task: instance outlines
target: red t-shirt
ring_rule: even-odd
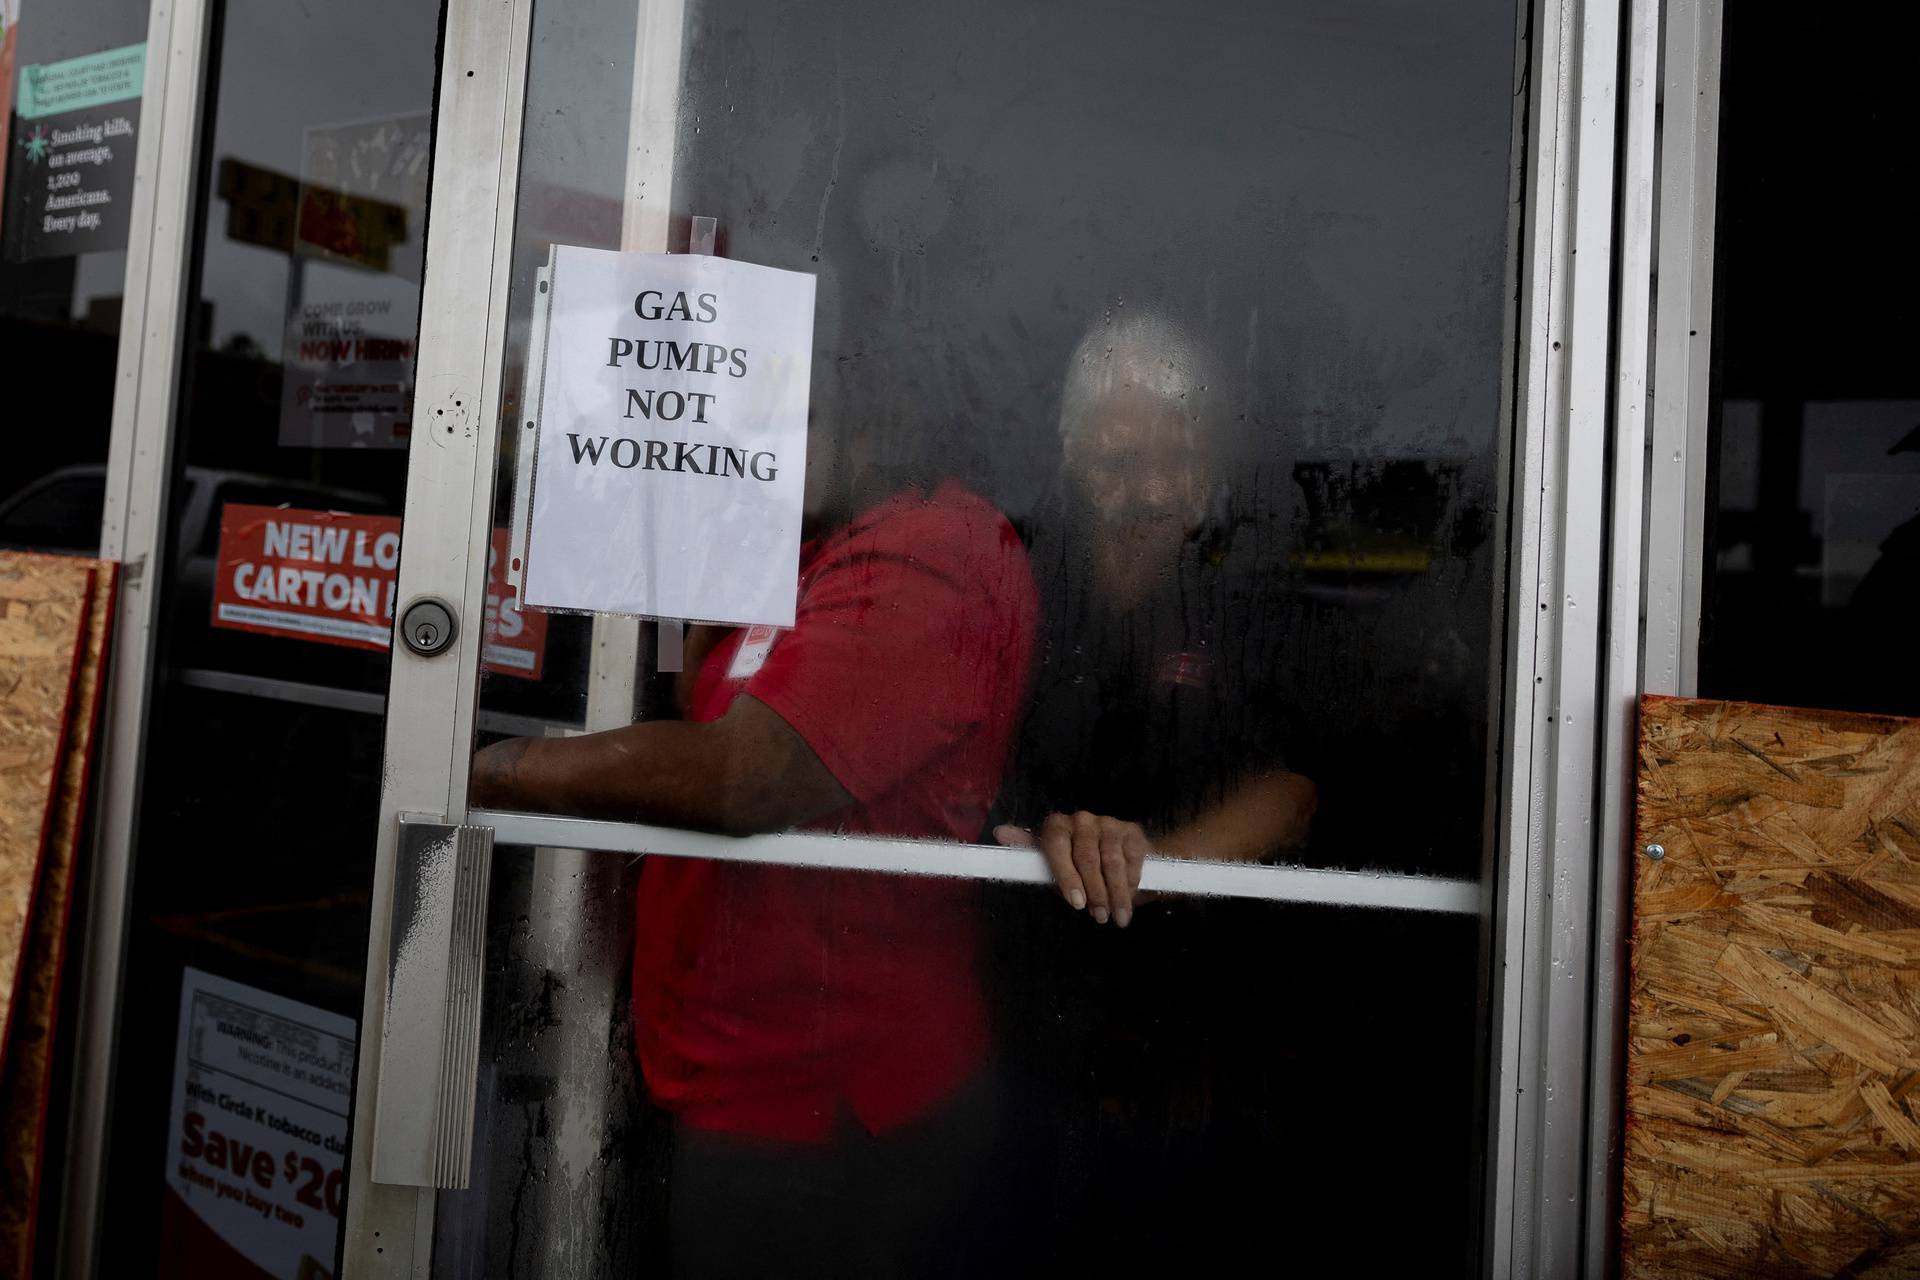
[[[959,880],[653,857],[639,881],[633,1003],[638,1051],[653,1098],[696,1127],[791,1141],[825,1141],[844,1103],[871,1133],[915,1119],[968,1076],[984,1058],[988,1030],[978,977],[978,887]],[[854,799],[813,829],[967,842],[978,838],[1001,781],[1027,690],[1038,602],[1025,550],[1004,515],[951,481],[930,495],[904,492],[802,549],[796,622],[792,630],[738,629],[714,647],[697,675],[689,710],[692,720],[716,720],[743,691],[763,701],[797,731]]]

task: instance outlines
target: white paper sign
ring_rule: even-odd
[[[219,1242],[206,1247],[231,1249],[268,1276],[290,1280],[337,1273],[335,1249],[342,1204],[348,1106],[353,1070],[356,1025],[347,1018],[189,968],[184,973],[165,1179],[176,1208],[199,1218]],[[162,1259],[166,1274],[221,1274],[235,1271],[229,1259],[199,1257]]]
[[[523,601],[532,606],[738,624],[793,625],[796,601],[815,283],[813,276],[701,255],[629,254],[558,245],[553,251]]]

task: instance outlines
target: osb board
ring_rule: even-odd
[[[1641,706],[1623,1199],[1623,1275],[1634,1277],[1920,1277],[1920,838],[1920,721],[1650,697]],[[1665,848],[1660,861],[1644,855],[1649,843]]]
[[[92,561],[0,551],[0,1063],[4,1063],[19,964],[51,818],[54,782],[65,738],[69,705],[78,672],[78,654],[95,574]]]
[[[118,583],[117,564],[96,561],[97,576],[89,612],[54,805],[54,818],[31,918],[11,1036],[11,1050],[0,1073],[0,1203],[0,1275],[27,1275],[32,1266],[57,1021],[77,863],[90,789]]]

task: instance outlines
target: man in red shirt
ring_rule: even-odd
[[[677,1119],[671,1214],[676,1267],[688,1273],[913,1274],[926,1271],[965,1207],[968,1173],[985,1167],[987,1018],[979,983],[977,890],[961,881],[653,857],[639,883],[634,992],[636,1042],[651,1096]],[[1026,694],[1038,603],[1026,553],[1004,515],[950,481],[928,491],[911,486],[802,548],[796,626],[783,633],[760,627],[709,634],[689,647],[695,674],[682,721],[650,721],[571,739],[513,739],[478,753],[471,783],[475,803],[669,824],[740,835],[793,828],[966,842],[979,838],[1004,770]],[[929,871],[939,870],[940,847],[927,846]]]

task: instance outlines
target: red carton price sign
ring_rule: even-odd
[[[380,651],[390,648],[402,522],[396,517],[237,504],[223,507],[213,600],[213,626]],[[483,652],[487,671],[537,680],[542,670],[547,621],[544,613],[522,613],[504,580],[507,530],[492,533]]]

